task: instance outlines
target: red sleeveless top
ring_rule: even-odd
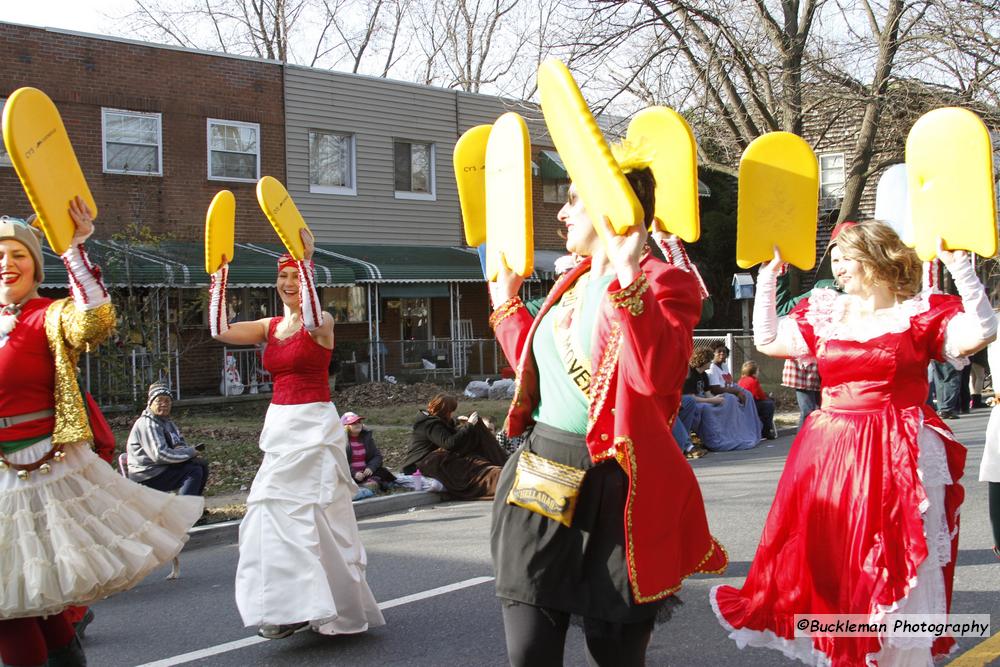
[[[274,384],[274,390],[271,403],[281,405],[304,404],[318,402],[327,402],[331,400],[329,388],[328,373],[332,350],[324,348],[311,337],[304,326],[287,338],[279,339],[274,336],[276,327],[284,317],[275,317],[270,320],[267,345],[263,355],[263,363],[266,370],[271,374]]]

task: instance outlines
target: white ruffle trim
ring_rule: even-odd
[[[923,293],[866,317],[861,321],[845,322],[846,316],[851,304],[856,302],[856,297],[827,288],[813,289],[809,299],[809,306],[805,316],[807,322],[813,326],[816,336],[821,338],[860,342],[865,342],[887,334],[906,332],[909,328],[911,318],[930,309],[929,294]]]
[[[942,569],[951,559],[951,536],[948,530],[944,504],[945,486],[952,483],[948,470],[943,441],[933,430],[922,425],[918,437],[919,448],[918,469],[928,500],[926,508],[921,510],[928,551],[927,557],[917,568],[916,576],[907,582],[907,588],[903,598],[888,606],[877,605],[869,617],[873,623],[885,619],[890,622],[894,614],[945,614],[947,607],[945,584]],[[710,593],[710,603],[717,618],[740,649],[750,646],[777,650],[789,658],[817,667],[828,667],[831,663],[830,657],[816,648],[810,637],[783,638],[768,630],[761,631],[732,627],[721,613],[716,597],[719,586],[714,586]],[[911,666],[920,664],[933,665],[934,659],[931,654],[932,639],[919,637],[890,637],[879,652],[866,656],[866,664],[870,667]]]
[[[812,355],[797,323],[792,319],[787,317],[779,318],[776,340],[783,344],[786,349],[790,351],[790,357],[796,359],[813,356]]]
[[[19,481],[10,470],[0,472],[4,479],[0,486],[0,619],[38,616],[56,613],[71,604],[88,604],[134,586],[151,571],[177,556],[187,539],[187,531],[199,517],[204,506],[202,497],[169,495],[124,479],[85,445],[67,446],[65,462],[53,464],[51,474],[34,473],[28,481]],[[29,449],[49,447],[47,440]]]

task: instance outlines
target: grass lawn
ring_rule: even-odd
[[[245,512],[242,496],[247,492],[263,456],[258,447],[258,440],[268,403],[262,400],[255,402],[214,404],[209,406],[175,407],[172,416],[186,441],[191,444],[207,443],[203,455],[209,464],[210,477],[206,490],[210,508],[210,521],[219,521],[239,517]],[[386,467],[395,472],[399,472],[409,441],[412,426],[428,399],[414,390],[416,400],[407,400],[397,395],[376,404],[365,405],[364,399],[352,398],[350,393],[338,394],[335,398],[340,413],[350,410],[363,416],[367,424],[374,430],[375,440],[383,455]],[[464,400],[460,398],[458,414],[467,415],[477,410],[482,416],[493,416],[501,424],[509,406],[509,400]],[[795,426],[799,417],[793,396],[783,395],[779,390],[787,388],[775,387],[779,413],[775,415],[778,427]],[[123,451],[134,417],[129,415],[108,416],[117,440],[119,453]]]
[[[263,457],[257,445],[267,406],[266,400],[261,402],[175,408],[172,416],[186,441],[191,444],[206,443],[204,457],[209,463],[210,477],[205,496],[232,494],[248,490]],[[387,467],[394,471],[398,471],[409,442],[411,429],[426,401],[355,409],[375,431],[375,441],[382,453]],[[493,415],[502,420],[510,401],[468,400],[459,403],[459,414],[468,414],[477,410],[483,415]],[[133,420],[131,416],[117,416],[110,418],[120,453],[123,449]]]

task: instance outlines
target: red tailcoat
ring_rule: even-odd
[[[623,290],[617,279],[611,281],[598,313],[591,353],[592,371],[586,444],[595,464],[613,457],[628,475],[629,489],[624,518],[626,555],[631,588],[637,603],[656,601],[677,592],[684,577],[699,572],[721,573],[729,562],[723,547],[710,535],[699,486],[692,470],[670,433],[678,408],[693,343],[693,328],[700,316],[701,301],[695,277],[648,255],[640,264],[642,275]],[[534,319],[525,307],[500,308],[494,316],[496,337],[517,373],[517,384],[508,417],[509,434],[516,437],[532,424],[532,414],[539,401],[538,369],[532,353],[531,340],[543,316],[590,265],[589,258],[557,282]]]

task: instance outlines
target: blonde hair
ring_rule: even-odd
[[[836,237],[835,243],[845,258],[859,262],[864,276],[871,284],[885,286],[894,294],[908,299],[920,292],[921,282],[922,264],[914,250],[906,246],[892,228],[878,220],[868,220],[843,230]]]
[[[742,364],[741,371],[741,376],[745,377],[748,376],[755,377],[758,372],[758,364],[753,361],[747,361]]]

